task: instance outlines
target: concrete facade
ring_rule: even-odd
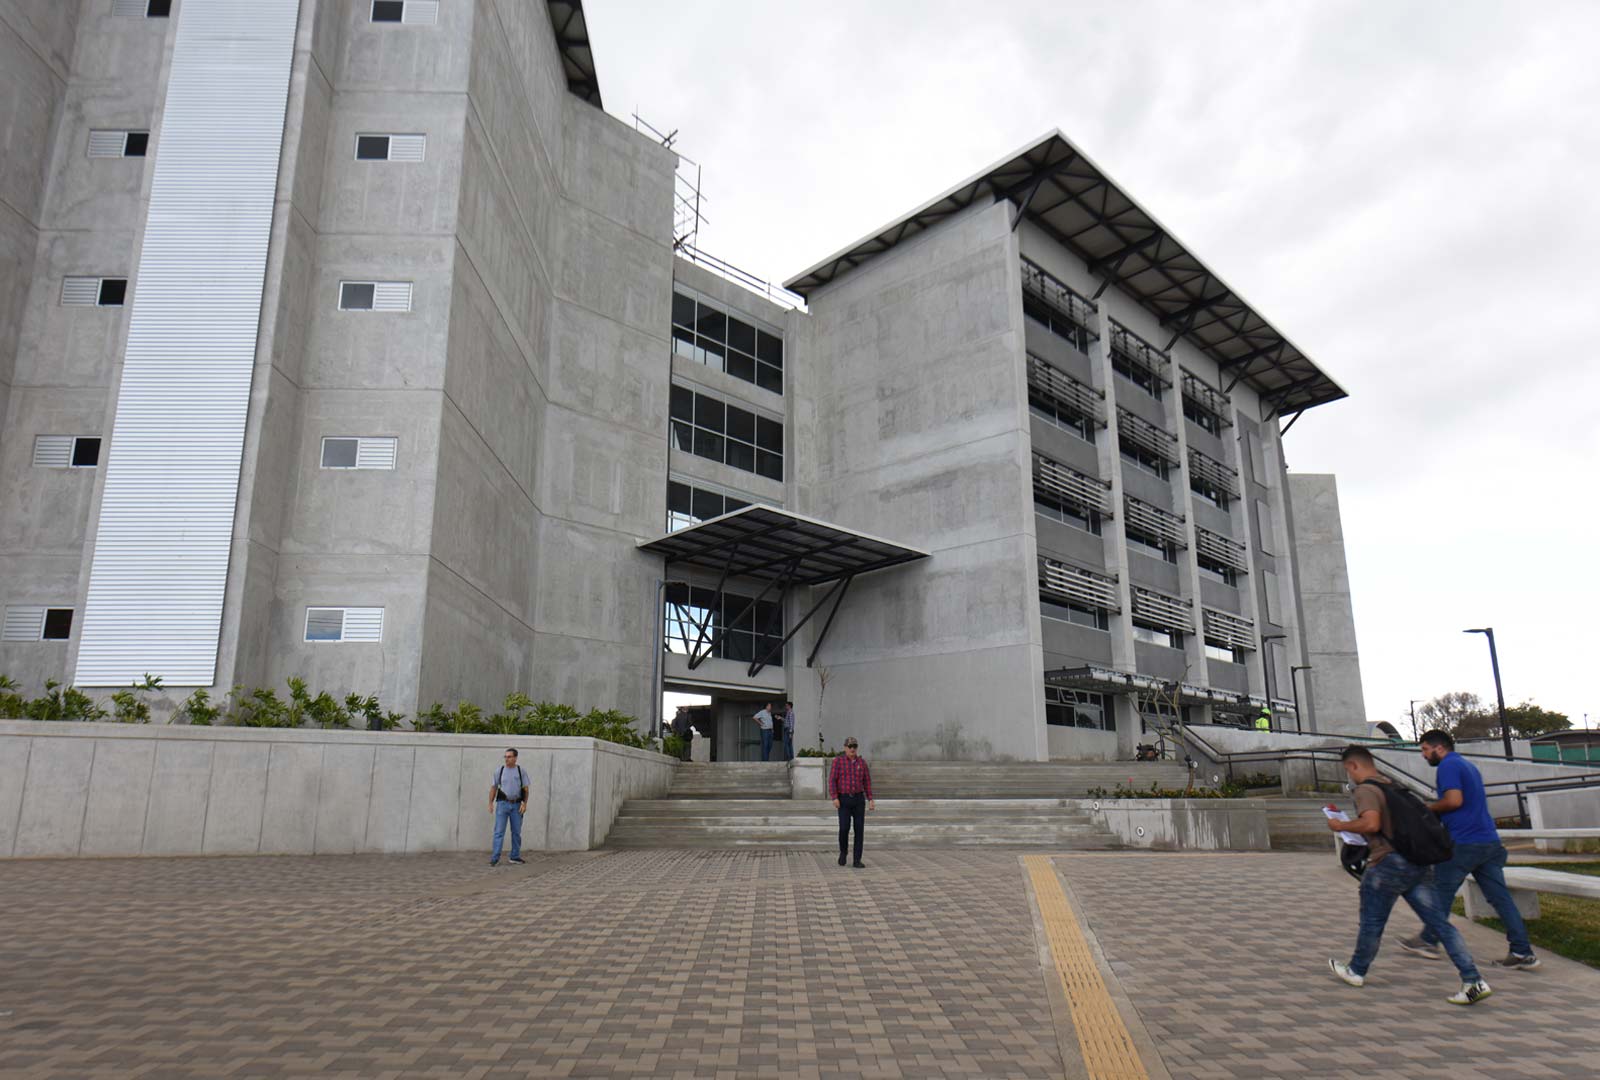
[[[508,692],[651,717],[664,577],[714,590],[715,575],[679,573],[636,545],[689,522],[666,514],[672,492],[692,488],[719,506],[766,503],[926,551],[930,558],[854,581],[825,641],[817,618],[763,671],[730,648],[691,669],[682,647],[659,656],[663,687],[712,695],[716,759],[754,756],[753,710],[766,699],[796,702],[798,747],[855,736],[878,759],[1129,758],[1149,726],[1148,703],[1110,692],[1077,709],[1046,691],[1045,672],[1085,666],[1181,683],[1242,709],[1270,701],[1292,729],[1291,666],[1313,665],[1298,721],[1322,732],[1362,730],[1353,627],[1332,478],[1293,488],[1284,470],[1278,411],[1253,381],[1227,380],[1217,361],[1003,197],[975,201],[805,294],[763,293],[674,252],[674,154],[579,97],[545,4],[522,0],[441,4],[434,25],[372,22],[369,2],[301,0],[213,692],[303,678],[315,689],[373,693],[402,714],[462,700],[493,708]],[[37,435],[110,436],[128,308],[61,304],[65,275],[132,276],[149,203],[148,158],[89,158],[90,130],[150,130],[149,155],[159,156],[166,73],[183,3],[168,20],[112,16],[109,3],[26,5],[0,1],[7,139],[0,202],[0,605],[71,609],[76,621],[66,640],[0,641],[0,669],[34,693],[46,679],[72,682],[105,470],[34,465]],[[777,468],[714,453],[678,433],[671,409],[686,394],[783,430]],[[674,297],[689,297],[777,345],[782,360],[750,372],[681,344]],[[1041,510],[1038,457],[1104,488],[1105,513],[1083,528]],[[1075,435],[1031,404],[1041,363],[1102,402],[1103,422]],[[1085,337],[1071,343],[1040,320],[1029,290],[1039,274],[1083,298]],[[310,640],[311,608],[382,609],[376,640]],[[1102,606],[1070,618],[1041,573],[1045,560],[1104,583]],[[392,468],[327,467],[327,438],[393,440]],[[1152,341],[1168,384],[1160,394],[1129,381],[1112,341]],[[342,282],[407,283],[411,299],[399,310],[346,310]],[[1147,428],[1170,440],[1170,468],[1135,468],[1118,448]],[[416,160],[357,158],[360,135],[422,136]],[[1192,373],[1224,401],[1210,427],[1188,420],[1180,373]],[[1214,501],[1192,494],[1194,453],[1237,480],[1237,495]],[[1197,554],[1202,530],[1235,552],[1237,570],[1209,571]],[[1159,549],[1129,533],[1133,503],[1172,535]],[[1152,597],[1184,615],[1159,634],[1138,614]],[[1241,628],[1222,650],[1207,610]],[[817,599],[801,590],[781,603],[790,621]],[[753,598],[761,582],[729,580],[724,595]],[[1212,705],[1196,704],[1188,719],[1212,721]]]

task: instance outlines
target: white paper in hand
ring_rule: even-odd
[[[1341,831],[1337,834],[1343,842],[1355,845],[1366,846],[1368,842],[1361,834]],[[1330,821],[1347,821],[1351,820],[1345,812],[1329,805],[1322,808],[1325,815]]]

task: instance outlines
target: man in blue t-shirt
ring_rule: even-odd
[[[1483,781],[1477,767],[1454,751],[1454,740],[1450,734],[1436,729],[1421,736],[1421,754],[1436,770],[1437,799],[1428,808],[1439,815],[1454,843],[1454,856],[1434,869],[1439,902],[1447,910],[1467,876],[1471,875],[1504,924],[1509,945],[1508,956],[1495,962],[1500,966],[1520,970],[1534,970],[1541,962],[1534,956],[1523,919],[1510,894],[1502,874],[1508,857],[1488,809]],[[1434,959],[1440,956],[1438,938],[1425,928],[1419,936],[1401,940],[1402,949]]]

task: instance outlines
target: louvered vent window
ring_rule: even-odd
[[[409,25],[434,25],[437,21],[439,4],[437,0],[373,0],[371,11],[371,21],[375,23],[393,23]]]
[[[112,15],[117,16],[159,18],[168,18],[171,13],[171,0],[113,0]]]
[[[420,134],[361,134],[356,136],[356,159],[364,161],[382,161],[414,163],[424,161],[426,137]]]
[[[88,157],[95,158],[143,157],[147,155],[149,131],[107,130],[91,130],[88,142]]]
[[[33,465],[37,467],[54,467],[93,468],[99,464],[101,445],[100,436],[40,435],[35,438]]]
[[[308,607],[306,611],[305,642],[379,642],[382,638],[384,607]]]
[[[0,631],[0,639],[9,642],[33,642],[70,639],[74,612],[72,608],[60,608],[28,605],[6,606]]]
[[[397,449],[397,439],[393,437],[346,437],[326,437],[322,440],[321,457],[321,467],[327,469],[366,469],[391,470],[395,468]]]
[[[342,310],[360,311],[407,312],[411,310],[412,282],[355,282],[347,281],[341,283],[339,305]]]
[[[61,294],[61,304],[66,305],[97,306],[122,306],[125,302],[128,281],[123,278],[107,278],[74,276],[64,278]]]

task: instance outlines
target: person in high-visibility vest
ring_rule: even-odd
[[[1270,707],[1264,706],[1256,719],[1255,724],[1256,730],[1265,731],[1271,731],[1272,713]]]

